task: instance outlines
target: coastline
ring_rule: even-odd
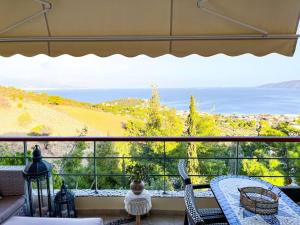
[[[292,116],[300,114],[300,91],[295,89],[268,89],[254,87],[256,88],[191,88],[187,89],[181,88],[166,89],[160,88],[159,92],[161,104],[170,108],[175,109],[181,114],[188,110],[189,99],[191,95],[196,98],[197,108],[199,112],[205,112],[216,115],[238,115],[243,116],[267,114],[276,115],[283,115]],[[86,102],[91,104],[108,103],[115,102],[121,99],[131,99],[146,100],[150,98],[151,93],[151,89],[52,89],[50,90],[35,90],[34,93],[45,93],[52,95],[60,96],[64,98],[71,99],[81,102]]]

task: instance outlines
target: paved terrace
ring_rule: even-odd
[[[184,217],[182,216],[167,216],[157,215],[153,215],[142,219],[142,225],[183,225],[184,219]],[[102,219],[103,218],[105,223],[106,223],[119,219],[119,217],[105,216],[103,217],[102,215]],[[127,225],[135,225],[135,222],[130,222],[132,223],[128,223]]]

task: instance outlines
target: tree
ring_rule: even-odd
[[[63,174],[73,174],[73,176],[68,176],[68,175],[63,178],[69,186],[76,189],[79,188],[89,188],[89,184],[85,181],[87,177],[83,176],[79,176],[79,174],[85,173],[85,168],[82,162],[82,158],[84,155],[84,151],[87,147],[87,144],[84,142],[75,142],[73,146],[72,150],[68,153],[63,156],[66,157],[62,159],[60,167],[60,173]]]
[[[188,168],[188,173],[194,175],[199,174],[200,172],[199,162],[198,158],[197,149],[197,144],[194,142],[189,142],[187,148],[187,155],[189,159]],[[197,122],[197,115],[195,103],[195,99],[192,95],[190,98],[189,115],[188,115],[186,124],[187,126],[187,135],[190,136],[196,136],[197,132],[196,128]],[[197,177],[192,177],[192,182],[195,183],[199,183],[204,179],[200,179],[197,175]]]
[[[258,176],[267,176],[262,178],[262,179],[267,181],[275,185],[281,186],[285,185],[285,178],[278,176],[284,176],[284,173],[281,172],[281,164],[279,160],[275,159],[267,160],[269,161],[265,164],[259,162],[258,159],[254,159],[250,160],[251,159],[246,159],[242,161],[242,168],[243,172],[247,175]]]
[[[176,110],[161,106],[158,91],[156,87],[153,87],[151,97],[147,105],[144,106],[144,116],[128,121],[126,125],[127,136],[182,136],[184,129],[184,122],[182,118],[176,114]],[[146,158],[138,161],[144,163],[149,163],[149,160],[145,159],[151,157],[155,163],[152,173],[155,174],[162,174],[164,166],[166,166],[166,173],[173,174],[177,172],[177,164],[176,160],[164,162],[163,158],[164,154],[171,157],[179,151],[182,152],[183,148],[179,148],[180,144],[173,142],[145,142],[141,143],[130,143],[129,150],[129,156]],[[151,188],[156,187],[162,181],[160,177],[153,177],[150,182]],[[128,165],[132,162],[127,162],[126,165]],[[166,183],[170,184],[169,179]]]
[[[152,86],[152,92],[151,97],[149,102],[148,115],[148,120],[146,124],[147,131],[148,130],[153,131],[153,135],[159,134],[161,132],[159,132],[162,126],[162,119],[161,110],[160,99],[157,87],[156,86]]]
[[[288,157],[291,158],[287,161],[287,165],[288,175],[291,175],[295,176],[294,179],[299,186],[300,182],[300,160],[296,160],[299,158],[300,158],[300,144],[298,143],[289,143],[288,148]]]
[[[151,97],[149,101],[144,110],[145,114],[142,118],[138,118],[130,120],[126,123],[126,131],[128,136],[181,136],[184,129],[183,120],[176,114],[176,110],[161,106],[160,101],[159,95],[157,87],[153,86],[152,91]],[[164,149],[164,144],[161,142],[148,142],[146,147],[150,149],[149,153],[154,153],[150,156],[155,156],[155,154],[162,154]],[[165,148],[166,152],[168,153],[172,151],[177,147],[177,143],[166,143]],[[140,150],[144,153],[144,148]]]
[[[280,128],[280,124],[278,128],[274,127],[271,126],[267,121],[261,120],[259,122],[259,126],[257,130],[258,134],[258,136],[287,136],[287,132],[286,134],[283,130],[279,129]]]
[[[64,158],[59,162],[60,164],[59,169],[61,174],[72,174],[74,175],[66,176],[63,178],[66,182],[71,188],[89,188],[90,182],[89,184],[88,179],[90,177],[85,176],[81,176],[78,174],[82,174],[86,172],[86,169],[83,164],[82,159],[85,150],[88,146],[88,144],[84,142],[74,142],[71,151],[65,154],[64,153]],[[88,131],[86,127],[82,129],[82,130],[79,134],[79,136],[84,136],[86,135]]]
[[[63,102],[63,98],[62,98],[59,96],[49,96],[48,101],[49,104],[54,105],[61,105]]]
[[[196,135],[201,136],[216,136],[220,135],[220,130],[217,126],[215,117],[211,115],[197,115],[196,134]]]
[[[105,176],[102,176],[98,177],[97,182],[98,188],[119,188],[121,185],[121,179],[119,179],[119,177],[112,176],[121,174],[120,166],[120,160],[117,158],[106,158],[109,157],[118,157],[119,155],[116,149],[114,144],[111,142],[98,142],[96,148],[96,157],[100,157],[96,159],[96,169],[98,174],[102,174]],[[93,172],[94,166],[94,160],[95,159],[91,158],[88,161],[88,169],[90,174],[94,173]],[[89,157],[93,157],[93,153],[89,153]],[[95,181],[91,182],[93,183],[92,187],[95,187]]]
[[[274,176],[283,176],[288,175],[288,171],[289,169],[287,157],[288,157],[288,149],[291,149],[290,143],[270,142],[265,143],[259,142],[254,142],[250,143],[241,143],[241,153],[243,157],[252,158],[255,159],[244,159],[241,161],[242,171],[243,174],[251,176],[265,176],[261,179],[263,179],[270,182],[275,185],[285,185],[285,179],[280,177],[271,177]],[[259,125],[257,131],[259,136],[289,136],[289,127],[285,124],[279,124],[276,126],[272,125],[264,120],[260,120]],[[263,159],[266,158],[272,158],[282,158],[282,160],[274,159]]]

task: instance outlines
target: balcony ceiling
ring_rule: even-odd
[[[221,53],[233,56],[250,53],[260,57],[275,52],[283,55],[292,56],[295,50],[298,36],[296,35],[300,12],[300,0],[205,0],[201,1],[193,0],[48,0],[0,0],[0,55],[7,56],[18,54],[29,56],[44,54],[51,56],[58,56],[64,54],[69,54],[75,56],[80,56],[88,54],[95,54],[99,56],[107,56],[115,54],[122,54],[130,57],[143,54],[153,57],[170,54],[180,57],[192,54],[198,54],[204,56],[209,56]]]

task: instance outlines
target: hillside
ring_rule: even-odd
[[[260,88],[289,88],[300,89],[300,80],[294,80],[290,81],[287,81],[283,82],[273,83],[265,84],[258,87]]]
[[[60,136],[77,135],[84,128],[88,128],[88,135],[123,135],[124,131],[123,127],[129,117],[120,115],[115,115],[110,112],[105,112],[100,109],[96,109],[87,103],[83,103],[55,96],[49,96],[45,94],[37,94],[13,88],[0,87],[0,135],[18,135],[39,134],[56,135]]]

